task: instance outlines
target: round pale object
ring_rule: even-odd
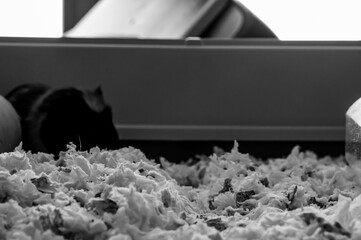
[[[21,128],[20,119],[16,111],[13,107],[4,97],[0,95],[0,153],[13,151],[16,146],[18,146],[21,141]]]

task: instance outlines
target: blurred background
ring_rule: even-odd
[[[233,140],[240,140],[240,150],[262,158],[282,156],[287,155],[293,146],[300,144],[303,149],[313,150],[322,155],[339,155],[344,153],[344,114],[349,106],[361,95],[361,47],[361,18],[359,0],[111,0],[0,0],[0,64],[1,94],[5,93],[18,84],[26,82],[41,82],[57,87],[68,85],[76,85],[92,88],[102,84],[106,99],[113,107],[114,121],[124,144],[139,148],[152,158],[163,156],[172,160],[184,160],[199,153],[211,154],[213,146],[219,146],[229,150],[233,145]]]
[[[274,34],[281,40],[361,40],[361,29],[359,25],[361,22],[361,16],[358,12],[360,5],[359,1],[355,0],[341,1],[343,0],[297,0],[293,1],[285,0],[236,0],[235,3],[240,3],[249,10],[271,29]],[[132,6],[130,5],[143,4],[148,1],[115,1],[78,0],[74,1],[64,0],[54,0],[50,1],[44,0],[0,0],[0,36],[27,37],[62,37],[64,32],[70,29],[98,2],[104,2],[95,7],[98,9],[93,9],[92,14],[97,16],[87,16],[88,18],[84,20],[92,23],[93,28],[98,28],[93,24],[97,22],[104,28],[104,26],[100,18],[109,15],[109,10],[106,1],[113,5],[119,5],[128,6],[128,11]],[[207,5],[210,1],[195,1],[180,1],[187,2],[188,8],[201,8],[201,6],[193,6],[188,2],[199,2],[200,5]],[[227,11],[227,7],[221,6],[217,6],[223,10],[216,14],[221,14]],[[175,12],[181,11],[182,7],[178,6],[178,9],[170,9]],[[86,35],[91,33],[82,32],[78,34]],[[166,8],[170,7],[165,4],[162,5]],[[110,18],[116,18],[116,16],[107,16]],[[156,6],[160,12],[161,7]],[[155,6],[157,1],[152,1]]]

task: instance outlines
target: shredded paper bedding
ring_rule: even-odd
[[[288,157],[275,159],[261,160],[238,151],[238,144],[236,141],[229,153],[215,147],[215,153],[210,156],[201,156],[195,161],[176,163],[162,159],[158,162],[148,159],[142,151],[131,147],[110,151],[94,148],[88,152],[79,152],[73,144],[55,160],[53,155],[42,153],[33,154],[23,151],[20,146],[13,152],[0,154],[0,239],[26,239],[51,240],[72,239],[149,240],[176,239],[180,240],[265,239],[297,239],[308,240],[361,239],[361,162],[345,160],[343,156],[337,158],[325,157],[321,158],[311,152],[303,152],[296,146]]]

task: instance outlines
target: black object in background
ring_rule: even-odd
[[[81,1],[64,1],[65,37],[78,38],[135,38],[150,39],[154,38],[159,39],[180,39],[190,37],[215,38],[223,38],[227,39],[236,38],[277,38],[270,28],[240,2],[236,0],[132,0],[95,1],[85,2]]]
[[[276,34],[260,19],[247,8],[247,7],[240,3],[240,1],[233,0],[222,12],[223,13],[219,14],[203,33],[200,37],[207,38],[270,38],[277,39]]]

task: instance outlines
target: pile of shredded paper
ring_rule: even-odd
[[[13,152],[0,154],[0,239],[47,239],[52,240],[69,239],[122,240],[141,239],[148,240],[177,239],[181,240],[264,239],[301,239],[305,240],[318,239],[361,239],[361,162],[348,162],[341,156],[337,158],[326,157],[320,158],[311,152],[301,152],[299,147],[295,147],[287,158],[261,160],[239,152],[237,141],[232,149],[229,153],[217,148],[213,155],[177,164],[161,158],[158,164],[153,160],[149,160],[141,151],[132,147],[109,151],[94,148],[89,152],[78,152],[73,144],[55,160],[53,156],[42,153],[34,154],[23,151],[20,146]]]

